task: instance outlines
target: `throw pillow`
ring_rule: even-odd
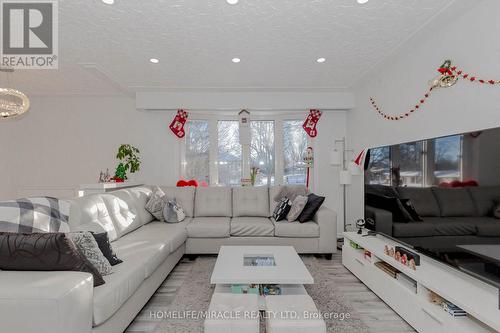
[[[300,214],[303,210],[307,203],[308,197],[306,196],[299,195],[293,200],[291,208],[288,214],[287,215],[287,219],[289,222],[296,221]]]
[[[409,214],[413,222],[414,221],[423,221],[423,220],[418,213],[413,205],[413,204],[410,199],[400,199],[401,202],[403,206]]]
[[[298,218],[298,221],[302,223],[309,221],[311,221],[316,213],[319,209],[323,203],[325,199],[325,197],[319,196],[313,193],[312,193],[308,195],[308,199],[306,205],[302,211]]]
[[[393,214],[393,221],[398,222],[412,222],[413,220],[408,212],[403,205],[399,198],[385,196],[372,193],[365,193],[365,201],[366,205],[382,209],[389,211]]]
[[[308,190],[305,186],[301,185],[296,185],[298,186],[280,186],[280,188],[279,192],[275,195],[273,199],[275,202],[279,202],[282,198],[287,198],[291,201],[293,202],[294,200],[298,195],[307,196],[308,192]]]
[[[145,206],[145,209],[153,215],[156,219],[160,221],[164,221],[163,212],[163,210],[168,200],[168,199],[165,194],[161,189],[157,187],[151,195]]]
[[[93,236],[97,243],[99,248],[103,254],[104,256],[109,262],[112,266],[116,265],[123,262],[122,260],[118,258],[113,249],[109,240],[109,235],[105,232],[101,233],[92,233]]]
[[[284,196],[277,205],[273,212],[273,218],[277,221],[285,220],[291,208],[292,204],[290,200]]]
[[[177,203],[175,199],[171,200],[169,200],[164,207],[163,212],[163,216],[165,221],[169,223],[176,223],[180,222],[184,220],[186,216],[184,211],[181,206]]]
[[[113,271],[109,261],[105,257],[101,251],[96,241],[90,232],[86,231],[84,232],[80,232],[70,233],[69,235],[75,244],[79,252],[98,270],[101,275],[110,275]]]
[[[34,197],[0,202],[0,232],[25,233],[52,232],[69,232],[70,230],[68,222],[70,209],[70,202],[49,197]]]
[[[0,232],[0,269],[5,270],[30,271],[79,271],[93,274],[94,287],[105,283],[101,275],[97,270],[84,256],[80,254],[76,246],[68,234],[62,233],[34,233],[30,234],[16,233],[8,233]]]
[[[500,219],[500,198],[498,198],[494,200],[495,204],[492,211],[494,217]]]

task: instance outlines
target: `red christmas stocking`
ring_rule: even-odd
[[[184,126],[187,120],[188,116],[188,115],[187,111],[180,109],[179,109],[175,117],[171,123],[169,127],[174,134],[179,138],[184,138],[185,134]]]
[[[303,128],[310,137],[316,137],[317,135],[317,131],[316,126],[320,118],[322,113],[320,110],[312,109],[311,108],[310,112],[303,125]]]

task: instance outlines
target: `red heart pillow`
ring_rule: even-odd
[[[187,181],[185,180],[179,180],[176,185],[178,187],[184,187],[189,186]]]
[[[198,180],[196,180],[192,179],[194,180],[190,180],[187,182],[187,186],[189,186],[198,187],[199,185],[197,181]]]

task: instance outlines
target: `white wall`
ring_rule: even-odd
[[[96,183],[100,171],[109,168],[112,173],[116,164],[115,156],[117,147],[123,143],[130,143],[141,150],[142,170],[134,177],[149,184],[175,184],[179,177],[180,165],[180,144],[170,131],[168,127],[174,115],[174,111],[137,111],[134,98],[119,97],[34,97],[29,112],[22,118],[0,122],[0,201],[37,193],[58,196],[67,196],[73,194],[81,183]],[[315,171],[314,175],[315,191],[327,197],[325,205],[339,212],[339,224],[342,220],[340,188],[338,182],[338,172],[328,164],[329,154],[334,139],[345,137],[346,123],[346,111],[325,111],[318,125],[318,136],[314,139],[315,153]],[[305,118],[307,110],[296,114],[299,119]]]
[[[141,150],[142,170],[136,177],[147,182],[166,183],[174,183],[178,175],[178,146],[168,127],[172,118],[173,112],[141,112],[136,110],[134,99],[122,97],[52,97],[48,98],[32,98],[31,110],[22,118],[0,122],[0,132],[2,161],[8,161],[6,165],[1,164],[0,181],[0,199],[13,198],[28,192],[26,188],[32,189],[35,193],[37,188],[50,189],[50,193],[67,193],[75,190],[81,183],[95,183],[98,179],[100,170],[109,168],[112,173],[116,164],[115,155],[118,146],[123,143],[133,144]]]
[[[455,64],[470,72],[489,79],[500,79],[500,63],[497,58],[500,53],[500,43],[498,43],[500,1],[492,0],[483,0],[460,16],[450,15],[450,19],[434,23],[432,33],[427,32],[416,36],[401,48],[400,52],[386,61],[377,72],[372,73],[360,86],[356,87],[356,108],[347,115],[347,122],[349,145],[356,150],[363,148],[397,143],[500,126],[500,86],[479,85],[461,81],[451,88],[435,90],[422,109],[407,119],[398,121],[386,121],[371,108],[369,98],[373,96],[383,111],[387,113],[399,114],[407,110],[418,101],[428,88],[428,81],[438,75],[436,68],[447,58],[452,58]],[[349,189],[349,219],[355,219],[363,216],[362,176]]]

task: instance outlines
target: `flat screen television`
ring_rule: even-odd
[[[473,132],[427,139],[368,149],[365,165],[365,218],[367,227],[392,238],[422,253],[434,258],[500,288],[500,127]]]

